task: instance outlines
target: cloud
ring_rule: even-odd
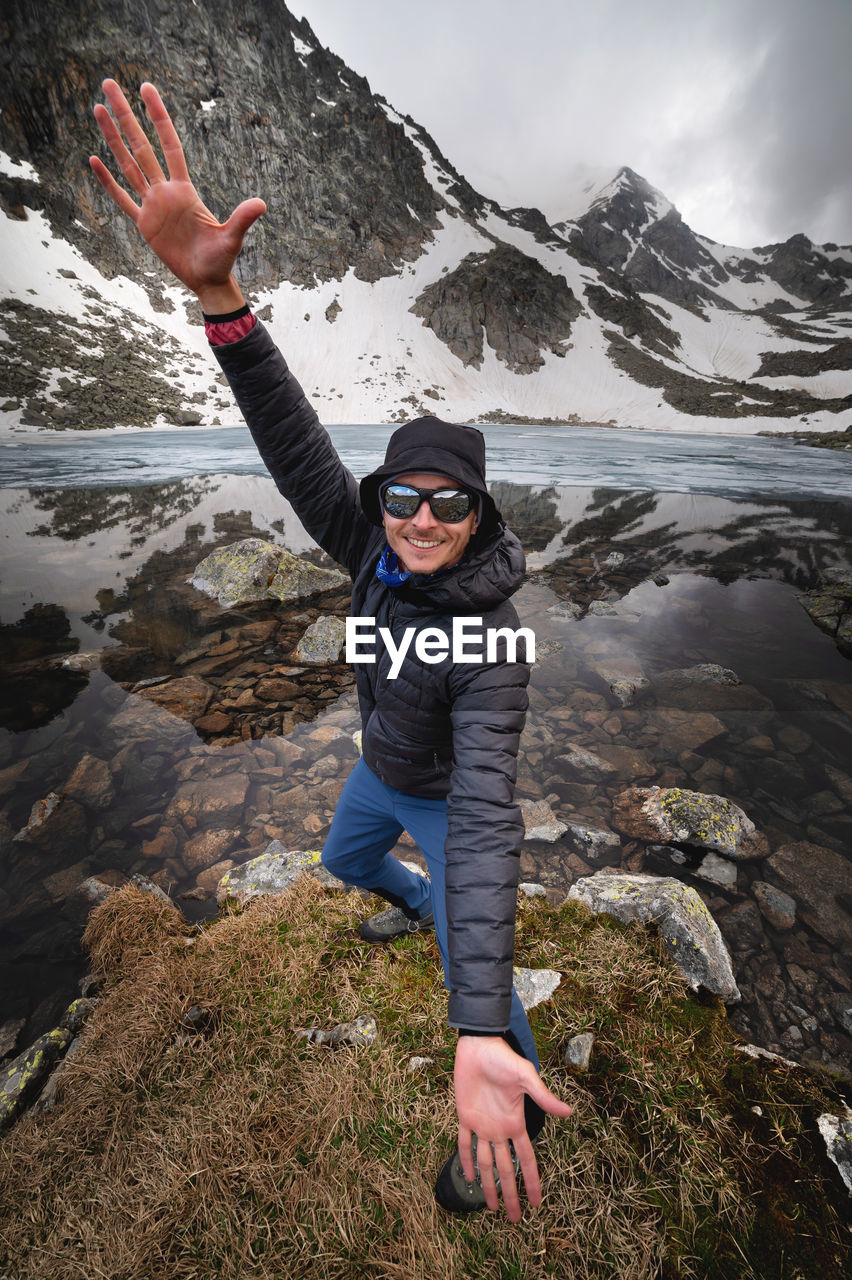
[[[454,165],[481,191],[507,205],[538,205],[557,219],[570,193],[571,175],[577,163],[633,167],[673,200],[694,229],[728,243],[753,245],[804,231],[816,240],[852,241],[852,82],[846,65],[852,42],[852,3],[842,0],[614,0],[531,0],[522,8],[512,0],[434,0],[418,6],[386,0],[291,0],[296,13],[305,15],[318,36],[394,104],[426,127]]]

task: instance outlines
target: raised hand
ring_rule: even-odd
[[[91,168],[113,201],[137,226],[141,235],[171,272],[198,296],[205,313],[224,313],[239,308],[243,297],[231,272],[249,227],[267,210],[264,202],[256,198],[242,202],[223,225],[218,222],[201,200],[189,176],[181,142],[158,91],[151,83],[142,84],[140,92],[159,139],[168,171],[166,177],[155,152],[119,85],[109,78],[103,82],[104,93],[114,115],[99,103],[94,110],[96,121],[126,181],[139,198],[138,204],[118,183],[98,157],[90,157]]]
[[[522,1217],[509,1142],[513,1145],[519,1162],[529,1203],[536,1207],[541,1201],[541,1186],[533,1147],[526,1130],[523,1100],[526,1092],[549,1114],[568,1117],[573,1109],[546,1088],[532,1064],[520,1056],[500,1037],[466,1037],[459,1038],[455,1061],[455,1096],[459,1122],[458,1147],[464,1176],[471,1183],[476,1175],[472,1151],[472,1133],[477,1134],[477,1161],[480,1179],[488,1208],[495,1211],[500,1205],[494,1175],[495,1166],[499,1176],[506,1215],[515,1223]],[[488,1159],[490,1143],[494,1161]]]

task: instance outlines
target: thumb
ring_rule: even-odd
[[[560,1099],[545,1086],[536,1072],[535,1078],[525,1085],[525,1090],[536,1103],[545,1111],[550,1114],[566,1118],[572,1114],[573,1107]]]
[[[241,243],[245,235],[254,222],[266,212],[267,207],[264,201],[258,198],[252,198],[244,201],[235,208],[225,225],[225,229],[237,237]]]

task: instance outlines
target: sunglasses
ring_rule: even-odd
[[[394,519],[406,519],[414,516],[424,500],[428,500],[430,508],[435,518],[444,523],[458,523],[464,520],[474,508],[474,496],[463,489],[426,489],[398,483],[389,483],[380,492],[383,510]]]

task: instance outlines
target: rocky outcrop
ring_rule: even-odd
[[[617,875],[597,873],[580,880],[569,891],[569,898],[585,903],[595,914],[606,913],[625,923],[653,921],[657,925],[667,950],[684,979],[693,990],[706,989],[728,1003],[739,1001],[741,997],[731,968],[730,957],[717,925],[696,891],[674,879],[643,875]]]
[[[848,656],[852,656],[852,569],[835,568],[823,571],[823,583],[799,597],[800,602],[816,625],[833,637],[839,649]]]
[[[544,351],[564,357],[573,324],[582,308],[562,276],[554,275],[516,248],[501,244],[488,254],[468,254],[457,268],[427,287],[419,296],[411,309],[450,349],[464,365],[482,366],[485,340],[500,360],[516,373],[532,373],[544,364]]]

